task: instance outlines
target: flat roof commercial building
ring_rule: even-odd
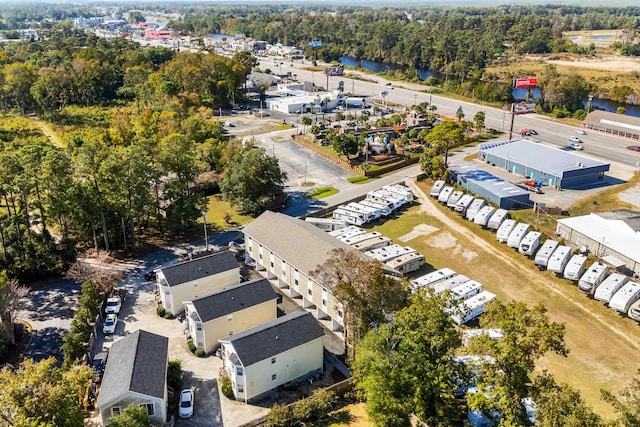
[[[584,127],[590,129],[634,139],[640,139],[640,118],[609,112],[599,110],[595,110],[588,114],[584,122]]]
[[[486,143],[478,145],[478,159],[489,164],[505,169],[512,173],[529,179],[542,180],[544,184],[557,189],[564,188],[575,188],[596,183],[603,179],[604,175],[610,168],[610,164],[571,152],[533,142],[528,140],[510,140]]]

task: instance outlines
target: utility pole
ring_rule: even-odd
[[[203,217],[204,236],[205,244],[205,252],[208,252],[208,245],[207,226],[207,220],[206,211],[202,209],[201,213]]]

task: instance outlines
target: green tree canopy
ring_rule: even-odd
[[[106,426],[109,427],[151,427],[151,426],[146,407],[131,404],[122,410],[120,414],[112,417],[108,420]]]

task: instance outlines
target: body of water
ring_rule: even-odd
[[[348,56],[341,56],[339,60],[342,65],[350,67],[359,67],[375,73],[388,72],[393,72],[397,70],[403,71],[408,67],[389,63],[366,60],[361,60]],[[425,80],[431,77],[435,77],[435,73],[425,68],[421,68],[416,71],[420,80]]]

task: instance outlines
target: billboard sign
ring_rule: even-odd
[[[322,41],[312,41],[308,43],[311,48],[317,48],[322,47],[323,44]]]
[[[536,87],[537,85],[537,78],[525,78],[521,79],[515,79],[514,82],[514,88],[523,88]]]

